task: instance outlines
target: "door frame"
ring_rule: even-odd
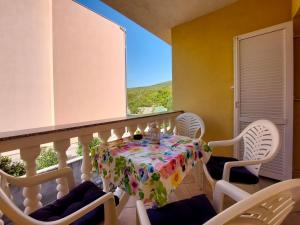
[[[284,161],[285,165],[289,165],[284,172],[285,172],[285,179],[292,178],[293,164],[293,121],[294,87],[294,79],[293,75],[294,71],[293,62],[293,22],[289,21],[284,23],[269,27],[245,34],[236,36],[234,38],[234,47],[233,51],[234,59],[234,122],[234,136],[237,136],[239,134],[240,108],[240,82],[239,59],[239,45],[240,41],[249,38],[281,30],[284,30],[285,37],[284,40],[284,44],[286,51],[283,53],[289,53],[284,55],[285,65],[284,71],[285,91],[285,97],[284,116],[283,120],[272,121],[276,124],[281,124],[286,126],[286,130],[284,139],[284,143],[281,143],[281,146],[286,148],[286,153]],[[234,145],[234,156],[240,158],[238,149],[238,145]],[[252,122],[250,121],[244,121],[247,122]]]

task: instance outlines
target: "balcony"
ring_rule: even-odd
[[[100,139],[100,144],[109,144],[121,139],[126,142],[137,131],[146,133],[151,122],[158,123],[162,133],[173,133],[175,128],[175,118],[185,111],[190,111],[202,116],[207,126],[207,132],[204,139],[208,141],[232,138],[254,119],[243,115],[237,123],[236,110],[242,103],[236,99],[236,95],[259,89],[252,97],[261,91],[257,85],[240,92],[235,88],[237,68],[233,41],[243,40],[245,34],[291,21],[294,39],[286,45],[295,53],[288,61],[294,61],[294,70],[292,64],[283,66],[281,70],[288,70],[293,82],[282,87],[288,94],[279,95],[281,86],[277,89],[272,86],[268,90],[273,91],[269,99],[262,101],[260,107],[270,106],[269,118],[280,128],[283,146],[279,156],[274,160],[274,164],[266,166],[259,185],[261,189],[280,180],[300,177],[300,155],[298,149],[300,145],[299,97],[300,79],[297,78],[299,74],[300,44],[300,21],[299,4],[295,1],[279,0],[275,2],[256,0],[243,0],[209,1],[194,1],[190,5],[177,1],[154,2],[148,1],[102,1],[129,18],[172,46],[172,90],[174,111],[145,115],[126,116],[128,103],[126,97],[126,32],[122,27],[103,18],[77,3],[84,4],[86,0],[47,0],[47,4],[38,7],[38,11],[23,3],[21,8],[13,10],[14,14],[4,14],[14,7],[4,0],[0,0],[7,9],[3,11],[4,18],[17,18],[21,20],[27,16],[30,32],[23,28],[22,24],[6,22],[4,28],[0,27],[0,48],[10,53],[0,58],[1,72],[0,77],[3,90],[0,94],[0,99],[4,99],[0,111],[1,120],[0,125],[1,131],[9,127],[12,131],[0,132],[0,156],[9,155],[11,151],[15,151],[16,157],[24,162],[26,173],[23,177],[29,177],[69,166],[73,169],[76,184],[91,180],[106,191],[113,190],[121,197],[120,206],[127,206],[120,218],[121,224],[132,224],[134,220],[136,199],[128,199],[124,192],[104,185],[102,180],[93,169],[90,152],[90,144],[94,138]],[[1,178],[1,186],[20,208],[27,214],[54,200],[63,196],[69,191],[66,181],[62,178],[46,184],[22,189],[9,186],[5,179]],[[54,149],[59,163],[38,171],[36,161],[45,146]],[[189,177],[183,183],[183,188],[179,189],[180,196],[174,197],[174,201],[204,192],[197,187],[193,178]],[[242,157],[239,148],[227,148],[214,150],[215,155]],[[282,118],[277,115],[273,116],[278,108],[277,102],[285,97],[289,97],[282,110]],[[133,113],[159,111],[162,107],[136,107]],[[260,110],[253,110],[251,100],[245,98],[247,113],[254,111],[261,117]],[[243,85],[260,80],[254,73],[253,78],[243,79]],[[299,216],[288,218],[287,225],[299,220]],[[76,154],[77,147],[82,145],[82,156]],[[17,96],[10,94],[12,89],[24,94]],[[250,59],[260,58],[255,63],[264,61],[263,54],[262,58],[256,57]],[[100,92],[106,94],[102,99],[98,98]],[[34,88],[31,84],[35,82],[41,84]],[[279,80],[269,79],[270,85]],[[15,44],[19,48],[25,51],[15,51]],[[28,34],[21,37],[17,31]],[[274,72],[266,71],[265,77]],[[106,30],[102,33],[98,26]],[[102,51],[108,47],[111,51]],[[35,99],[29,103],[28,98]],[[40,127],[27,129],[24,127]],[[37,24],[37,18],[41,18]]]
[[[102,143],[112,142],[119,139],[125,139],[132,136],[138,129],[144,134],[150,122],[156,122],[160,125],[162,133],[172,133],[175,127],[175,118],[183,112],[181,111],[163,113],[140,116],[135,116],[106,120],[93,121],[81,123],[59,126],[47,127],[28,130],[22,130],[14,132],[2,132],[0,138],[0,153],[4,153],[9,151],[18,149],[21,157],[25,164],[26,174],[27,177],[34,176],[35,174],[50,171],[59,168],[63,168],[68,165],[72,167],[77,185],[81,182],[93,179],[98,184],[100,178],[92,170],[89,145],[94,136],[100,138]],[[56,189],[54,183],[47,184],[37,188],[36,187],[24,188],[23,191],[16,188],[9,194],[20,208],[23,208],[25,213],[27,214],[39,208],[42,204],[46,204],[56,199],[56,190],[58,199],[63,196],[68,192],[67,184],[61,179],[57,179],[56,184]],[[54,166],[38,171],[36,167],[36,158],[40,155],[42,145],[49,144],[53,144],[54,148],[58,155],[58,165]],[[66,153],[70,147],[72,139],[78,137],[79,142],[82,146],[82,156],[68,161]],[[5,180],[1,180],[1,187],[8,192],[9,188]],[[127,199],[124,199],[124,204],[126,203]],[[24,197],[20,196],[22,192]],[[23,202],[20,201],[24,198]]]

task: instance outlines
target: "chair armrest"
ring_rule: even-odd
[[[223,147],[230,146],[234,145],[239,142],[242,137],[240,136],[238,136],[234,138],[229,140],[213,141],[208,142],[208,144],[210,148],[219,147]]]
[[[72,189],[74,186],[74,179],[73,175],[72,170],[69,166],[64,168],[44,173],[39,174],[29,177],[23,176],[25,177],[15,177],[8,174],[1,170],[0,171],[0,176],[4,177],[10,185],[11,184],[20,187],[31,187],[54,179],[61,178],[65,178],[67,179],[69,188]]]
[[[216,184],[213,195],[213,205],[215,209],[218,213],[222,211],[223,207],[224,199],[224,195],[226,195],[233,199],[233,200],[238,201],[242,200],[250,196],[251,195],[247,192],[228,182],[223,180],[219,180]]]
[[[264,160],[246,160],[242,161],[236,161],[226,162],[224,166],[222,179],[226,181],[229,181],[230,173],[231,168],[234,167],[238,167],[251,165],[255,165],[260,164],[264,162]]]
[[[14,223],[18,224],[27,225],[64,225],[72,223],[100,205],[104,204],[105,215],[104,213],[105,218],[104,225],[117,225],[117,220],[115,204],[114,195],[110,192],[99,198],[95,200],[89,204],[75,212],[61,219],[54,221],[46,222],[37,220],[25,214],[18,208],[14,205],[0,188],[0,195],[1,211],[11,219],[12,219]]]
[[[138,200],[136,203],[137,216],[136,221],[137,221],[137,225],[151,225],[150,221],[147,214],[145,207],[142,201]]]

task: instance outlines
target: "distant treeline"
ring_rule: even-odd
[[[168,109],[168,110],[172,110],[172,83],[173,82],[169,81],[168,82],[164,82],[159,84],[150,86],[133,88],[128,88],[127,91],[128,103],[129,113],[132,114],[138,114],[139,112],[139,107],[153,107],[162,106]]]

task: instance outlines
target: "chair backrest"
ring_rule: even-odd
[[[187,112],[186,113],[180,114],[176,119],[176,133],[180,135],[185,136],[192,138],[202,138],[205,132],[205,125],[203,120],[197,115],[193,113]]]
[[[280,225],[290,212],[299,210],[300,196],[300,179],[293,179],[274,184],[266,188],[251,195],[245,199],[238,202],[217,215],[204,224],[207,225],[223,224],[230,225],[245,224],[249,225],[251,224],[255,225],[257,224]]]
[[[280,139],[279,132],[277,128],[271,121],[267,120],[257,120],[249,125],[243,130],[239,136],[243,138],[244,152],[243,156],[243,160],[264,160],[262,163],[268,162],[274,159],[279,150],[280,144]],[[246,166],[248,170],[250,170],[254,174],[258,176],[261,164],[256,165]]]

